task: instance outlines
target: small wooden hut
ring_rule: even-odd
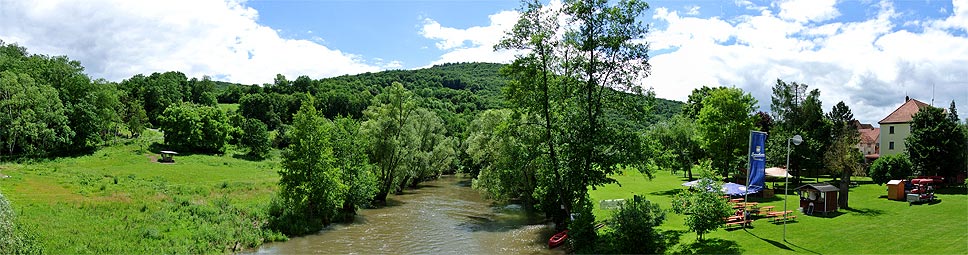
[[[834,212],[838,210],[838,196],[839,188],[828,184],[808,184],[798,187],[797,189],[800,196],[800,206],[803,212],[811,215],[816,212],[822,212],[826,215],[827,212]]]
[[[888,191],[888,199],[901,201],[905,201],[905,185],[906,185],[904,180],[892,180],[887,183]]]

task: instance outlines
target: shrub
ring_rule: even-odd
[[[620,207],[612,218],[608,223],[609,227],[614,230],[607,235],[605,239],[611,240],[612,245],[611,250],[601,252],[610,253],[635,254],[654,254],[663,253],[665,246],[662,237],[657,228],[662,224],[665,219],[665,212],[657,204],[636,196],[632,200],[628,200]]]
[[[215,152],[219,153],[224,152],[224,147],[228,140],[231,127],[228,123],[226,115],[219,109],[215,107],[205,106],[198,106],[190,104],[183,104],[181,105],[168,107],[160,119],[160,127],[164,134],[165,143],[170,146],[183,150],[195,151],[212,153]]]
[[[8,200],[0,192],[0,254],[37,254],[41,253],[41,248],[37,246],[36,237],[31,234],[28,230],[19,225],[15,224],[15,214]]]
[[[881,184],[887,183],[889,181],[895,179],[903,179],[912,175],[913,167],[912,163],[905,154],[896,154],[878,158],[873,163],[869,170],[868,174],[872,179],[874,183]]]
[[[249,149],[249,155],[258,158],[265,158],[269,153],[271,146],[268,130],[266,125],[259,120],[246,118],[242,122],[241,128],[242,134],[240,134],[239,141],[241,146]]]

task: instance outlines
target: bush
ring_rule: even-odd
[[[584,199],[580,199],[573,210],[576,215],[574,215],[574,220],[570,222],[569,227],[568,238],[575,249],[576,253],[582,254],[589,253],[595,253],[598,236],[594,224],[595,218],[591,211],[593,206],[587,197]]]
[[[881,184],[887,183],[890,180],[907,178],[913,174],[913,166],[907,155],[903,154],[896,154],[893,155],[881,157],[874,161],[869,170],[868,174],[872,179],[874,183]]]
[[[246,118],[241,121],[242,123],[240,128],[242,132],[239,138],[239,142],[242,147],[248,148],[249,151],[249,155],[258,158],[265,158],[268,154],[271,147],[271,143],[266,125],[260,121],[254,119]]]
[[[724,225],[722,218],[728,217],[732,211],[723,196],[722,185],[717,182],[713,181],[715,177],[709,169],[709,160],[696,167],[701,171],[701,179],[697,185],[692,190],[681,192],[674,197],[672,207],[674,212],[685,215],[685,225],[691,230],[697,233],[697,239],[702,240],[704,234],[708,233],[715,230]]]
[[[15,224],[15,214],[8,200],[0,193],[0,254],[36,254],[41,253],[41,248],[37,246],[36,237],[32,235],[26,229],[19,225]]]
[[[662,236],[657,229],[665,220],[665,212],[657,204],[636,196],[631,200],[627,200],[618,210],[608,223],[609,227],[614,230],[608,233],[603,239],[609,240],[611,245],[610,250],[599,250],[603,253],[640,254],[656,254],[663,253],[665,246]]]
[[[160,127],[164,134],[164,139],[166,144],[180,150],[184,150],[211,153],[219,153],[224,152],[225,144],[227,143],[231,129],[226,116],[221,110],[215,107],[205,106],[198,106],[190,104],[183,104],[181,105],[168,107],[160,119]]]

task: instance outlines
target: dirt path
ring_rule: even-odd
[[[146,155],[150,162],[158,162],[157,157],[156,155],[152,154],[148,154]]]

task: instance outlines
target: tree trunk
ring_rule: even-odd
[[[850,185],[850,178],[851,174],[849,170],[842,170],[842,176],[840,184],[840,192],[838,202],[839,207],[845,209],[849,208],[848,203],[848,197]]]
[[[378,203],[384,205],[386,204],[388,193],[389,193],[388,190],[382,190],[378,191],[373,200]]]

